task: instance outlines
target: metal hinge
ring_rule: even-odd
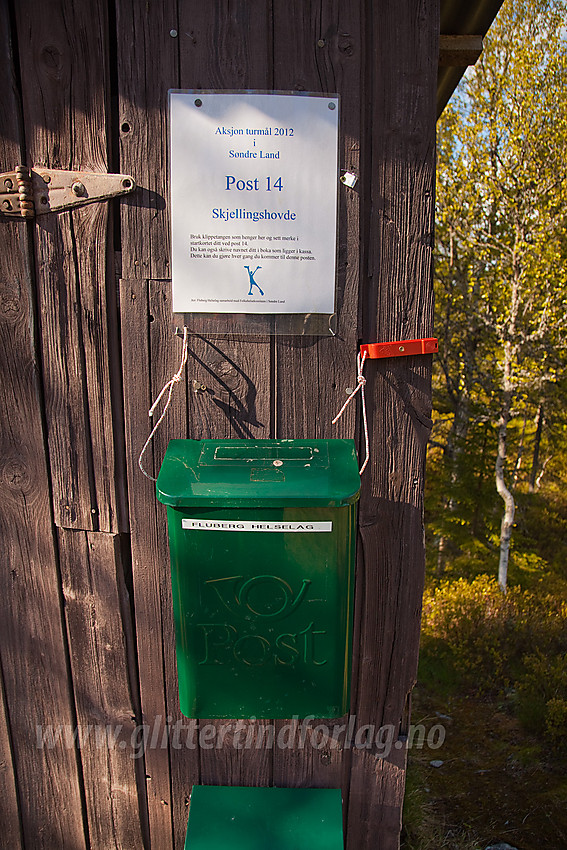
[[[36,171],[25,166],[17,166],[14,171],[0,174],[0,210],[4,215],[31,218],[37,215],[68,209],[86,204],[111,198],[132,192],[137,187],[134,179],[130,175],[96,173],[81,171],[67,171],[42,168]]]

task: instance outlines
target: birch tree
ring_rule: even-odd
[[[567,82],[566,3],[562,0],[519,0],[505,3],[487,39],[481,59],[469,73],[439,126],[437,317],[441,342],[440,365],[453,417],[448,443],[449,449],[466,435],[471,416],[487,416],[497,426],[498,446],[495,461],[495,486],[504,504],[500,533],[499,584],[506,589],[509,553],[514,524],[515,502],[507,467],[507,440],[510,418],[529,405],[536,411],[543,403],[547,385],[556,381],[566,363],[567,267],[566,229],[567,173]]]

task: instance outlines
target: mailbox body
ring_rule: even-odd
[[[360,482],[353,441],[343,440],[288,441],[206,441],[171,440],[157,482],[158,498],[167,505],[181,711],[188,717],[233,718],[339,717],[348,711],[351,648],[356,512]]]

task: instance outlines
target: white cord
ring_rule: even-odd
[[[361,396],[364,433],[365,437],[365,450],[366,454],[365,459],[359,471],[361,475],[364,471],[369,461],[370,455],[368,426],[365,397],[365,390],[366,380],[363,375],[363,366],[368,353],[360,354],[357,355],[357,386],[350,394],[337,415],[332,421],[334,425],[343,414],[349,404],[360,390]]]
[[[145,476],[152,481],[158,480],[147,473],[143,466],[142,461],[144,455],[166,414],[170,404],[175,384],[181,381],[183,370],[186,364],[188,355],[188,329],[184,326],[182,355],[180,365],[178,370],[164,386],[151,407],[148,414],[150,418],[153,416],[156,408],[166,391],[169,390],[166,403],[160,417],[153,428],[141,451],[138,462],[140,469]]]

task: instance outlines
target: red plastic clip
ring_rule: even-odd
[[[424,338],[418,339],[380,343],[373,343],[361,345],[360,349],[361,355],[366,354],[367,359],[375,359],[422,354],[428,354],[438,352],[438,342],[437,338]]]

